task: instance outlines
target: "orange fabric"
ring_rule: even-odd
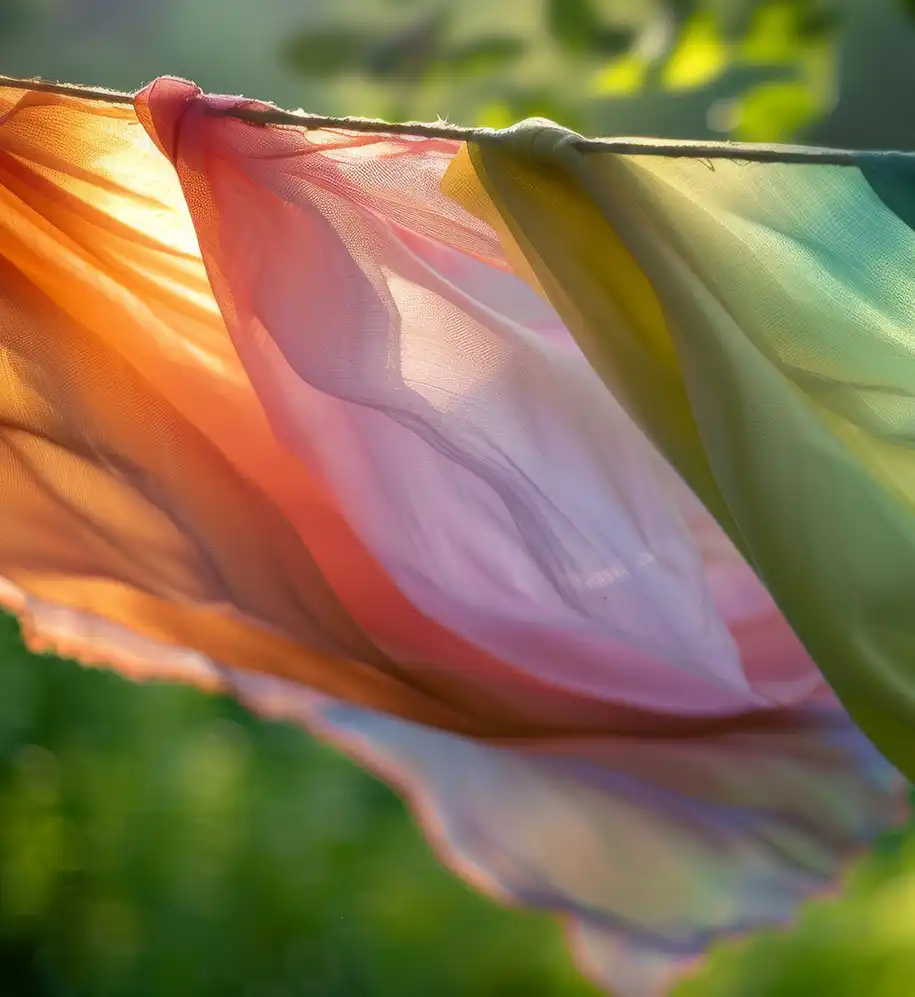
[[[0,369],[5,383],[0,403],[0,485],[7,528],[0,528],[0,574],[33,596],[97,614],[176,647],[194,649],[229,667],[284,676],[334,696],[467,734],[528,737],[571,730],[654,728],[661,718],[554,688],[493,658],[422,615],[402,595],[349,529],[320,480],[277,443],[216,307],[177,176],[143,129],[133,109],[50,94],[0,89]]]
[[[469,660],[475,653],[416,614],[351,535],[318,484],[277,443],[231,345],[211,293],[177,179],[130,109],[52,95],[0,90],[0,361],[3,379],[0,478],[6,522],[16,528],[0,530],[0,572],[29,593],[102,613],[148,635],[201,651],[232,667],[276,672],[329,693],[455,729],[480,730],[480,724],[397,679],[398,669],[336,599],[322,572],[335,576],[350,599],[369,610],[367,624],[383,624],[386,613],[413,616],[421,649],[423,631]]]

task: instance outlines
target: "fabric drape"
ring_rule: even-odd
[[[443,860],[489,895],[562,915],[584,972],[621,997],[657,994],[718,939],[789,919],[800,902],[831,888],[846,862],[904,816],[899,768],[909,772],[912,690],[904,609],[910,537],[906,433],[913,233],[905,220],[906,179],[877,158],[852,167],[722,162],[584,151],[554,124],[532,121],[479,142],[338,128],[263,127],[232,112],[259,105],[162,78],[127,102],[0,86],[0,601],[20,617],[29,645],[115,668],[134,678],[164,678],[230,692],[261,714],[295,720],[336,743],[404,793]]]

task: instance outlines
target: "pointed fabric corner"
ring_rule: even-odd
[[[915,259],[915,178],[909,157],[863,153],[857,166],[702,161],[685,157],[623,156],[577,150],[568,132],[541,125],[507,134],[505,142],[471,150],[480,179],[539,281],[606,385],[689,483],[755,569],[845,705],[881,751],[911,778],[915,773],[915,644],[909,595],[915,582],[915,331],[915,289],[910,278]]]
[[[131,106],[0,87],[0,600],[21,618],[30,644],[114,667],[134,678],[164,677],[230,692],[262,714],[292,719],[331,739],[405,794],[443,860],[490,896],[563,916],[585,972],[621,997],[656,995],[718,939],[789,920],[801,901],[829,889],[848,861],[903,816],[900,779],[853,725],[746,558],[745,526],[706,441],[710,416],[694,404],[690,358],[671,334],[667,292],[623,227],[596,221],[600,207],[530,143],[522,126],[483,150],[445,139],[257,126],[226,113],[250,102],[206,95],[186,81],[159,79]],[[650,250],[666,263],[683,241],[673,229]],[[730,474],[756,482],[750,457]]]

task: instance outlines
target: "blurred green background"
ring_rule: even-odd
[[[25,653],[14,621],[0,617],[0,995],[8,997],[584,997],[595,992],[575,975],[558,930],[548,919],[499,908],[473,893],[436,864],[397,797],[336,753],[289,726],[257,722],[232,702],[165,685],[134,686],[112,675]],[[316,112],[501,125],[528,115],[544,115],[586,133],[808,141],[841,146],[915,148],[915,2],[900,0],[502,0],[498,3],[400,0],[0,0],[0,72],[135,89],[161,72],[188,76],[210,91],[241,93]],[[854,873],[841,900],[810,906],[794,929],[721,947],[677,997],[912,997],[915,993],[915,832],[889,837]]]

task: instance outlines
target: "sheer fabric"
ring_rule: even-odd
[[[861,152],[855,167],[580,154],[564,131],[543,122],[506,134],[503,144],[469,150],[477,172],[464,171],[465,183],[483,183],[559,312],[603,379],[692,487],[756,570],[848,710],[885,755],[911,777],[915,774],[915,637],[908,595],[915,583],[915,461],[912,457],[915,287],[910,279],[915,258],[915,156]]]
[[[138,94],[134,106],[0,87],[0,600],[22,619],[29,642],[139,677],[167,678],[234,693],[254,709],[303,723],[333,740],[407,795],[444,860],[490,895],[567,917],[584,970],[618,995],[654,994],[716,939],[788,918],[798,902],[831,886],[843,863],[902,815],[899,778],[854,726],[816,667],[852,619],[839,620],[819,645],[806,631],[801,607],[816,577],[799,550],[794,578],[760,553],[777,508],[792,505],[776,550],[798,542],[800,502],[808,500],[785,455],[777,478],[765,483],[752,455],[739,448],[746,432],[769,410],[748,394],[743,408],[726,409],[728,344],[696,309],[708,299],[720,303],[717,281],[742,273],[736,292],[746,326],[770,313],[785,330],[780,344],[791,352],[791,299],[770,269],[775,237],[789,222],[769,216],[742,221],[739,183],[714,187],[718,216],[696,207],[700,168],[689,160],[670,176],[641,159],[598,156],[581,165],[563,148],[561,132],[534,122],[483,147],[420,137],[268,127],[226,113],[242,103],[164,78]],[[704,270],[680,256],[686,232],[711,244]],[[753,562],[815,654],[816,665],[750,564]],[[807,261],[814,243],[778,236]],[[822,252],[810,265],[827,280],[833,258]],[[671,314],[699,329],[674,336]],[[826,518],[807,530],[816,541],[829,532]]]

